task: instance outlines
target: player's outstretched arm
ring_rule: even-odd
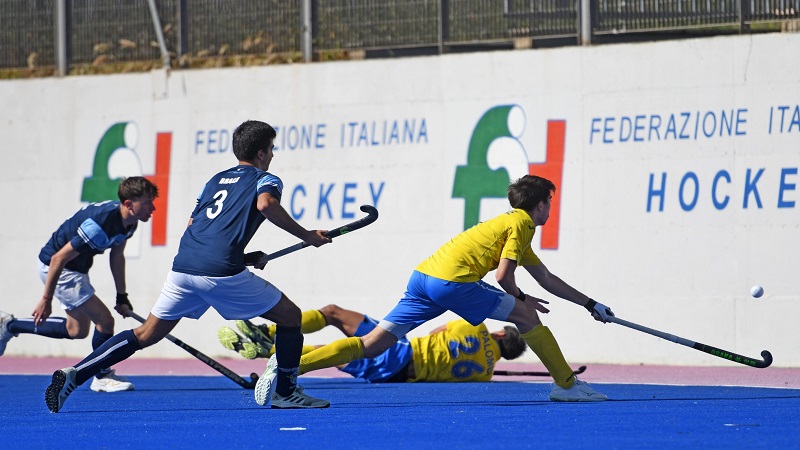
[[[543,263],[536,265],[528,265],[524,266],[531,276],[546,290],[552,294],[586,308],[596,320],[607,322],[609,316],[614,315],[610,308],[593,300],[568,284],[556,275],[551,273]]]
[[[277,226],[311,245],[317,247],[332,242],[330,238],[324,236],[325,230],[307,230],[294,220],[282,206],[276,198],[268,193],[261,193],[258,198],[257,206],[260,211],[269,221]]]

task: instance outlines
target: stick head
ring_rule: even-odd
[[[368,215],[356,221],[328,232],[324,235],[331,238],[337,237],[362,228],[376,221],[378,217],[378,212],[376,208],[370,205],[362,205],[359,209]]]
[[[766,350],[761,351],[761,355],[763,359],[763,363],[759,362],[757,363],[756,367],[760,368],[764,368],[768,367],[772,364],[773,360],[773,358],[770,352]]]

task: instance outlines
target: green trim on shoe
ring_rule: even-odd
[[[255,359],[259,357],[265,357],[258,345],[251,342],[248,342],[234,330],[228,327],[221,327],[218,331],[218,339],[221,345],[227,349],[238,352],[241,356],[247,359]]]
[[[274,338],[269,335],[268,331],[268,327],[266,324],[256,325],[249,321],[245,320],[238,320],[234,322],[241,333],[253,342],[261,344],[265,348],[268,353],[274,347]]]

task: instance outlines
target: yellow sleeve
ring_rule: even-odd
[[[538,256],[533,252],[532,248],[528,247],[523,254],[521,261],[518,261],[518,266],[536,266],[542,263]]]
[[[502,250],[500,257],[516,261],[518,266],[527,265],[539,265],[540,261],[531,248],[531,244],[535,231],[536,227],[526,214],[517,214],[518,219],[510,222],[508,229],[508,237]]]
[[[415,270],[428,275],[445,280],[457,282],[473,282],[481,280],[486,274],[498,267],[500,259],[505,258],[514,260],[520,265],[527,263],[532,266],[538,264],[538,260],[530,249],[532,240],[536,227],[529,215],[524,210],[514,209],[462,232],[440,248],[430,257],[417,266]]]

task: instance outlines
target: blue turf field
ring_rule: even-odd
[[[131,376],[137,391],[109,394],[90,392],[87,384],[76,390],[58,415],[48,412],[42,397],[51,377],[40,375],[1,375],[0,386],[0,447],[10,449],[69,448],[187,448],[191,447],[264,448],[535,448],[800,448],[800,390],[769,388],[594,384],[613,401],[593,404],[559,404],[548,401],[549,383],[502,382],[455,384],[400,384],[370,385],[354,379],[300,378],[310,394],[332,400],[330,409],[297,411],[264,409],[256,404],[251,393],[220,377],[196,376]]]

